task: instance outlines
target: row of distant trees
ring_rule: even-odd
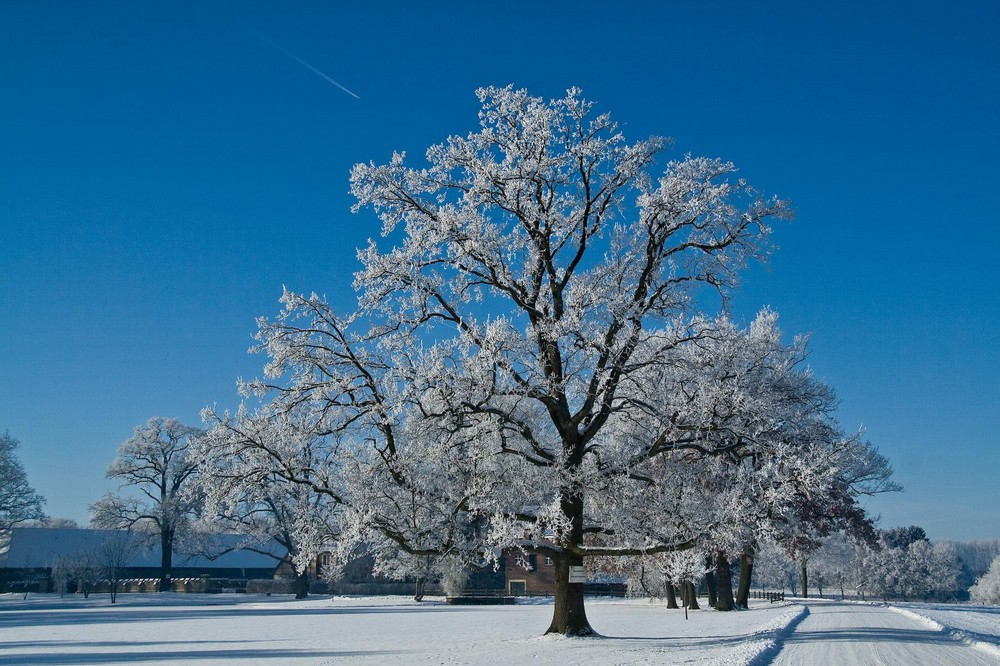
[[[109,534],[100,545],[55,558],[51,563],[50,579],[55,589],[62,597],[72,584],[86,599],[97,584],[106,584],[110,593],[111,603],[116,603],[120,585],[126,579],[131,561],[142,546],[142,540],[139,536],[128,531],[116,531]]]
[[[764,544],[756,554],[753,570],[753,585],[759,590],[807,596],[814,595],[862,599],[936,601],[972,600],[984,603],[1000,603],[994,590],[1000,580],[1000,540],[971,542],[929,542],[922,528],[913,526],[881,530],[875,545],[853,540],[841,532],[829,535],[804,559],[796,558],[775,543]],[[669,607],[677,607],[675,593],[687,581],[694,581],[707,589],[710,603],[723,583],[714,578],[715,567],[695,550],[643,560],[629,572],[629,592],[633,595],[665,598]]]
[[[876,545],[854,543],[842,534],[831,535],[804,561],[794,561],[776,549],[769,549],[760,562],[760,583],[776,589],[787,589],[796,594],[806,591],[809,584],[821,594],[851,595],[863,599],[943,601],[965,600],[969,598],[969,589],[976,577],[985,573],[990,564],[990,560],[1000,554],[1000,541],[958,543],[946,541],[931,543],[922,528],[911,526],[881,530]],[[809,572],[805,580],[802,572]]]
[[[119,589],[127,577],[133,557],[143,548],[143,536],[126,531],[110,531],[98,544],[63,555],[45,556],[39,553],[27,553],[20,561],[8,560],[7,568],[17,574],[13,578],[4,578],[7,591],[23,593],[25,598],[33,591],[50,589],[63,596],[71,589],[87,598],[97,588],[106,588],[110,595],[111,603],[116,603]],[[28,524],[39,527],[76,527],[75,522],[61,519],[45,519]],[[9,537],[9,532],[0,533],[0,541]]]
[[[912,526],[879,531],[878,547],[853,540],[840,531],[822,539],[803,564],[775,544],[765,544],[756,555],[754,582],[758,587],[808,594],[809,580],[819,594],[854,595],[863,598],[945,601],[970,597],[981,603],[1000,603],[1000,541],[930,543],[921,527]],[[205,503],[192,500],[188,490],[186,503],[130,502],[135,513],[123,522],[120,509],[105,515],[104,519],[119,526],[138,527],[138,534],[116,534],[96,548],[61,557],[52,562],[51,580],[60,594],[71,584],[86,597],[98,581],[108,583],[114,603],[118,585],[130,559],[143,544],[142,533],[159,536],[159,525],[167,524],[190,545],[198,530],[205,527],[199,520]],[[204,436],[205,432],[167,419],[151,419],[124,444],[108,472],[124,481],[127,486],[148,486],[148,479],[122,475],[126,458],[140,457],[154,467],[169,462],[155,478],[174,478],[179,489],[185,483],[199,487],[199,470],[187,460],[190,437]],[[680,591],[684,582],[706,579],[712,605],[716,594],[715,569],[701,551],[691,550],[662,555],[658,563],[647,557],[628,568],[632,593],[667,597],[669,606],[677,606],[674,590]],[[48,526],[75,525],[70,521],[39,521],[42,500],[28,485],[14,453],[18,442],[8,434],[3,436],[7,470],[20,470],[18,486],[28,497],[5,505],[6,526],[29,521]],[[252,539],[281,538],[258,521],[256,531],[243,530]],[[122,497],[110,495],[94,506],[95,515],[106,506],[122,506]],[[226,522],[226,529],[241,529],[235,522]],[[14,506],[29,507],[17,514]],[[9,497],[15,484],[6,485]],[[456,569],[445,573],[454,578]],[[173,516],[165,516],[172,507]]]

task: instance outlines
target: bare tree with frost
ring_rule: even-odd
[[[125,578],[129,567],[134,557],[141,548],[142,538],[128,530],[117,530],[110,533],[104,541],[95,551],[95,556],[103,578],[108,581],[111,604],[116,603],[120,585]]]
[[[203,433],[200,429],[184,425],[175,419],[152,417],[144,424],[136,427],[132,436],[118,447],[118,455],[107,470],[107,477],[121,481],[119,492],[105,494],[91,508],[91,522],[94,527],[110,529],[129,530],[136,534],[146,534],[157,541],[161,554],[160,591],[171,590],[171,570],[175,545],[200,508],[201,498],[184,490],[193,483],[198,467],[188,453],[192,442]]]
[[[302,409],[285,411],[274,414],[250,414],[243,408],[235,414],[219,414],[207,408],[202,415],[211,426],[207,434],[194,443],[190,455],[200,466],[194,493],[204,498],[204,519],[211,527],[205,530],[242,534],[248,539],[240,547],[276,557],[272,543],[276,542],[283,547],[296,574],[296,598],[306,598],[309,590],[309,566],[321,552],[332,549],[338,540],[340,504],[327,493],[314,493],[313,484],[329,489],[336,488],[337,463],[328,442],[311,427]],[[277,466],[271,454],[280,452],[282,464]]]
[[[285,294],[286,311],[276,322],[261,322],[261,345],[272,357],[267,376],[286,380],[256,386],[277,391],[274,407],[308,402],[330,422],[330,431],[368,445],[360,466],[368,497],[351,496],[352,507],[376,530],[413,554],[461,548],[486,529],[487,541],[497,546],[526,543],[555,559],[556,601],[549,631],[582,636],[592,632],[584,610],[583,585],[569,578],[587,557],[636,555],[677,547],[602,520],[593,507],[636,466],[680,450],[719,456],[730,445],[709,422],[688,420],[684,414],[659,413],[655,427],[637,431],[633,424],[652,423],[647,397],[657,374],[669,371],[676,351],[703,336],[695,295],[704,287],[725,296],[747,260],[765,254],[769,220],[787,215],[785,203],[764,197],[736,176],[733,164],[691,156],[668,162],[659,176],[652,171],[668,142],[657,137],[629,144],[607,114],[596,114],[576,89],[549,103],[509,87],[480,89],[480,130],[429,148],[424,167],[410,167],[399,153],[387,165],[359,164],[351,174],[357,209],[370,208],[382,219],[384,235],[398,243],[385,252],[373,242],[358,254],[364,267],[355,276],[360,311],[344,319],[333,314],[322,299]],[[417,519],[406,525],[385,509],[407,508]],[[589,535],[601,535],[600,546],[589,543]],[[691,405],[688,413],[711,417]]]
[[[44,519],[43,507],[45,500],[28,482],[26,472],[16,453],[19,441],[5,431],[0,436],[0,532],[7,530],[14,526],[27,521]]]

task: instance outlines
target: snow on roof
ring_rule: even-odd
[[[96,550],[117,531],[79,528],[50,528],[16,527],[10,530],[6,552],[0,552],[0,567],[19,568],[50,567],[55,558],[89,550]],[[201,568],[208,569],[231,568],[274,568],[285,552],[275,541],[257,549],[267,551],[270,555],[239,548],[245,544],[245,537],[238,535],[219,535],[212,538],[213,552],[219,552],[228,548],[232,550],[213,558],[198,554],[174,553],[172,565],[176,568]],[[158,568],[160,564],[159,548],[155,546],[148,548],[142,548],[129,563],[129,567],[145,567]]]

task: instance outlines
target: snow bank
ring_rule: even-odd
[[[889,609],[922,623],[932,629],[944,632],[982,651],[1000,657],[1000,606],[973,606],[953,604],[915,604],[893,603],[886,605]]]
[[[781,641],[795,630],[796,626],[810,613],[806,606],[790,605],[785,613],[774,618],[766,625],[760,629],[747,641],[742,659],[733,660],[728,663],[745,663],[749,666],[764,666],[770,663],[781,649]]]

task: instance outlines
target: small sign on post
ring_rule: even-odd
[[[585,583],[587,579],[585,568],[582,566],[571,566],[569,568],[569,583]]]

